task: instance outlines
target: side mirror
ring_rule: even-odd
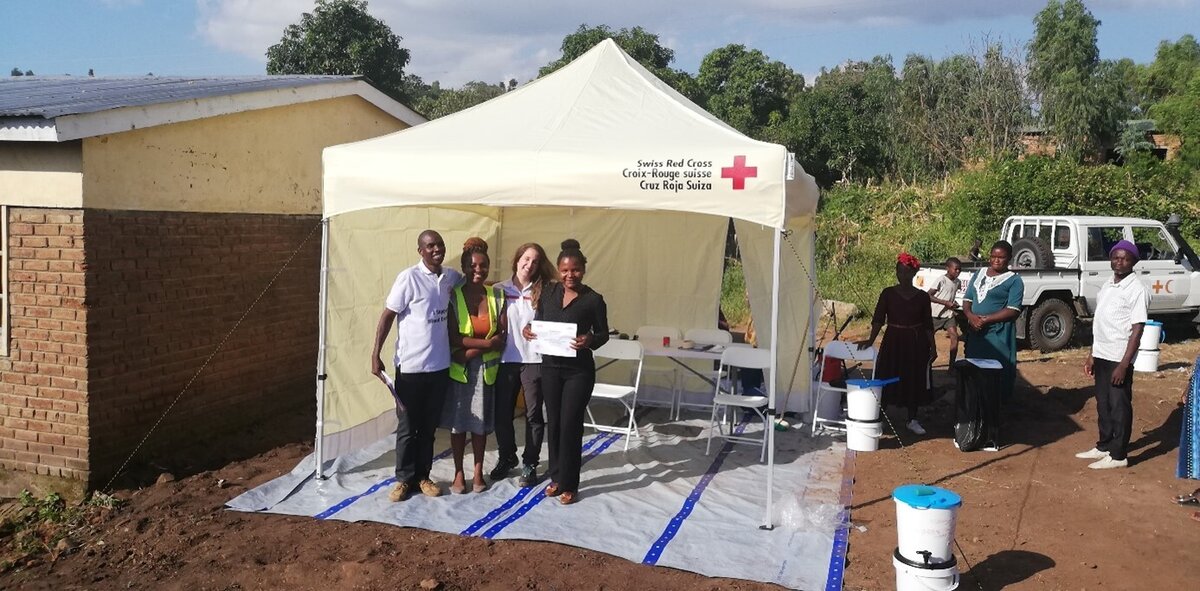
[[[1184,259],[1183,253],[1177,250],[1174,255],[1173,260],[1175,264],[1181,264]]]

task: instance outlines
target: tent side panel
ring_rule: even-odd
[[[441,208],[397,207],[342,214],[329,221],[329,262],[327,295],[326,382],[324,405],[324,459],[331,459],[377,440],[395,428],[394,403],[385,386],[369,373],[369,360],[376,327],[386,297],[398,272],[419,262],[416,246],[419,234],[426,229],[439,230],[447,245],[446,265],[457,269],[462,244],[467,237],[479,236],[488,241],[494,264],[505,257],[498,254],[499,210],[485,207]],[[394,326],[381,354],[385,366],[393,366],[395,349],[395,331]]]
[[[815,272],[811,267],[813,249],[815,245],[814,224],[811,216],[792,219],[786,227],[790,232],[784,240],[782,247],[780,295],[780,336],[777,384],[778,394],[777,408],[782,412],[805,412],[809,410],[809,393],[811,389],[811,361],[810,342]],[[738,220],[735,224],[759,347],[769,347],[771,343],[771,307],[773,240],[774,229]]]

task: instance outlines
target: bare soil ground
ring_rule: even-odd
[[[858,454],[852,512],[854,528],[850,540],[846,589],[894,589],[891,553],[897,542],[890,491],[903,483],[925,482],[953,489],[964,497],[957,533],[965,558],[961,589],[1182,589],[1200,578],[1200,525],[1171,499],[1200,485],[1173,478],[1180,415],[1177,405],[1200,340],[1164,346],[1162,373],[1136,376],[1132,466],[1126,470],[1092,471],[1072,454],[1091,447],[1095,438],[1095,407],[1087,378],[1082,374],[1083,349],[1046,355],[1022,351],[1022,387],[1006,410],[1009,445],[998,453],[960,453],[951,446],[952,414],[947,402],[931,406],[924,420],[929,435],[887,437],[880,452]],[[67,543],[0,575],[0,589],[420,589],[559,589],[756,590],[776,587],[635,564],[595,552],[547,543],[485,540],[370,523],[352,524],[273,515],[250,515],[223,510],[223,503],[242,491],[287,472],[311,450],[312,408],[299,409],[269,426],[234,439],[200,444],[187,465],[150,468],[140,474],[142,486],[125,485],[115,493],[129,503],[115,510],[93,510]],[[186,477],[153,481],[164,468]]]

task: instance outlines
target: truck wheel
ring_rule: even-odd
[[[1011,266],[1015,268],[1042,269],[1054,269],[1054,258],[1049,245],[1042,239],[1035,237],[1026,237],[1016,240],[1013,246],[1013,254]]]
[[[1052,298],[1044,301],[1037,305],[1030,316],[1028,332],[1031,345],[1044,353],[1064,349],[1071,341],[1075,327],[1075,318],[1074,313],[1070,305],[1062,300]]]

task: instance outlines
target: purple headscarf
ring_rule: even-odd
[[[1109,251],[1109,256],[1111,257],[1113,252],[1117,250],[1124,250],[1136,261],[1140,259],[1139,250],[1132,242],[1123,239],[1114,244]]]

